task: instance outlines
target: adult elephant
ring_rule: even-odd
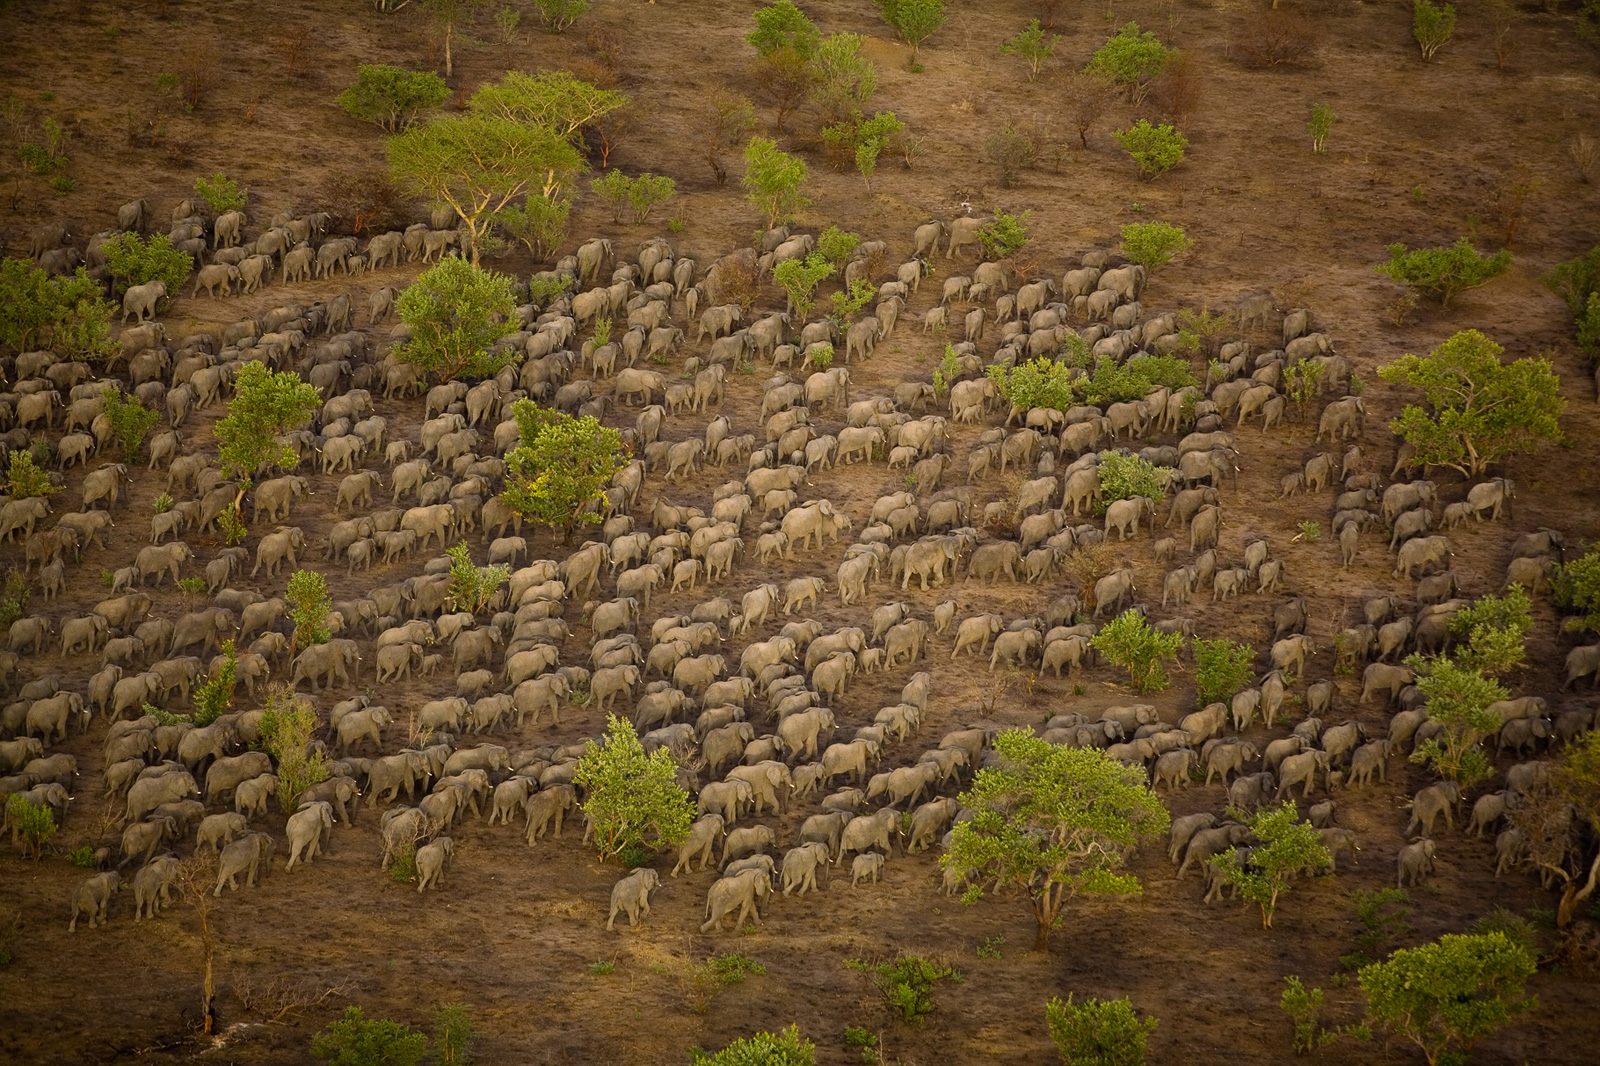
[[[290,872],[297,862],[308,863],[316,856],[334,824],[332,804],[326,801],[312,801],[302,804],[300,810],[289,817],[286,826],[289,854],[285,870]]]
[[[255,565],[251,572],[252,578],[266,565],[268,577],[276,576],[279,568],[286,561],[291,568],[298,566],[296,552],[305,546],[304,532],[298,527],[278,526],[274,532],[263,536],[257,548]]]
[[[747,917],[753,918],[757,924],[761,924],[758,902],[770,895],[772,888],[770,876],[760,869],[751,869],[715,881],[708,893],[706,908],[706,920],[701,927],[702,935],[715,929],[728,914],[736,914],[735,927],[742,928]]]
[[[291,677],[291,689],[296,688],[301,680],[311,680],[313,693],[319,691],[319,680],[325,679],[324,687],[331,687],[335,680],[346,685],[350,684],[353,676],[358,676],[360,657],[358,646],[354,640],[336,639],[325,644],[309,646],[294,660]]]
[[[859,350],[861,357],[865,359],[871,356],[882,333],[882,324],[876,317],[868,316],[850,326],[846,333],[845,363],[850,362],[854,354]]]
[[[1436,535],[1409,540],[1400,546],[1397,562],[1393,575],[1413,578],[1430,571],[1448,569],[1451,552],[1448,538]]]
[[[834,864],[840,864],[847,853],[865,851],[871,848],[881,848],[885,856],[892,856],[892,837],[899,825],[901,813],[891,807],[886,807],[870,815],[857,815],[846,825],[840,839],[840,845]]]
[[[947,260],[953,258],[957,249],[981,243],[980,236],[982,229],[990,220],[986,218],[963,216],[952,221],[948,228],[949,237],[946,252]]]
[[[830,733],[836,726],[834,714],[830,708],[818,707],[788,715],[779,723],[777,732],[787,759],[792,762],[799,759],[815,757],[818,749],[819,738],[825,729]]]
[[[635,396],[641,397],[643,403],[649,404],[656,393],[665,393],[666,385],[663,375],[657,372],[629,367],[621,371],[617,376],[613,394],[618,403],[628,402]]]
[[[399,529],[403,531],[408,530],[414,531],[418,538],[418,547],[425,550],[433,538],[438,537],[441,547],[446,544],[456,519],[456,512],[450,504],[432,504],[408,509],[401,517]]]
[[[124,324],[131,315],[141,323],[147,318],[154,318],[158,302],[168,296],[168,290],[164,281],[156,280],[139,285],[129,287],[123,297],[123,318]]]

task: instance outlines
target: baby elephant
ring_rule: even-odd
[[[607,930],[613,930],[615,920],[619,913],[626,913],[630,927],[635,926],[641,916],[648,916],[650,910],[649,895],[660,886],[659,876],[656,871],[646,868],[639,868],[616,883],[612,891]]]
[[[1430,839],[1423,838],[1405,847],[1399,852],[1397,885],[1403,889],[1409,884],[1414,886],[1421,883],[1434,870],[1435,842]]]
[[[870,883],[879,882],[886,861],[884,855],[874,852],[866,852],[855,856],[852,861],[852,888],[864,880]]]
[[[418,892],[423,893],[431,883],[436,887],[442,884],[444,867],[453,856],[453,839],[447,836],[441,836],[416,851],[415,862],[418,873]]]

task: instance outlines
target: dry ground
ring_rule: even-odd
[[[1197,880],[1175,881],[1159,847],[1136,856],[1142,898],[1074,905],[1049,957],[1030,953],[1032,919],[1015,898],[964,906],[940,896],[932,857],[895,857],[883,885],[779,901],[758,933],[704,937],[695,933],[709,873],[667,880],[646,927],[614,935],[602,930],[608,887],[618,874],[569,838],[527,850],[514,832],[466,824],[446,891],[423,896],[378,874],[374,813],[336,834],[326,859],[221,901],[218,1011],[226,1036],[212,1047],[191,1038],[199,980],[194,920],[184,909],[135,926],[127,893],[104,931],[65,933],[65,903],[80,874],[57,854],[36,867],[0,853],[0,907],[19,921],[0,996],[0,1054],[17,1063],[304,1061],[308,1039],[346,1000],[268,1024],[238,1003],[235,989],[288,973],[343,987],[367,1012],[420,1024],[436,1003],[461,999],[475,1009],[483,1062],[681,1063],[685,1049],[797,1021],[829,1064],[855,1061],[841,1039],[846,1024],[882,1030],[889,1062],[1051,1062],[1041,1003],[1051,995],[1126,995],[1160,1021],[1152,1062],[1283,1062],[1289,1029],[1274,1001],[1287,973],[1327,986],[1354,942],[1350,890],[1391,882],[1409,797],[1427,778],[1393,759],[1388,786],[1341,797],[1339,819],[1364,841],[1358,868],[1296,887],[1270,933],[1236,905],[1202,906]],[[1187,226],[1196,250],[1156,274],[1146,307],[1231,306],[1240,293],[1272,289],[1283,305],[1311,305],[1368,381],[1368,466],[1386,473],[1394,444],[1383,427],[1404,397],[1375,381],[1374,366],[1471,326],[1488,330],[1515,356],[1549,352],[1567,384],[1570,446],[1515,461],[1521,492],[1512,520],[1451,535],[1469,594],[1498,588],[1513,533],[1551,524],[1576,541],[1597,534],[1593,394],[1560,303],[1536,282],[1541,271],[1593,243],[1595,191],[1574,176],[1564,145],[1597,118],[1595,55],[1567,17],[1516,9],[1510,63],[1497,69],[1488,14],[1464,8],[1459,34],[1432,66],[1418,61],[1403,4],[1315,3],[1298,8],[1322,35],[1309,62],[1267,71],[1245,69],[1228,45],[1255,32],[1257,6],[1132,3],[1076,6],[1057,15],[1057,67],[1079,66],[1112,28],[1134,18],[1191,51],[1190,161],[1157,184],[1140,184],[1105,130],[1133,116],[1123,105],[1078,148],[1005,190],[981,155],[984,133],[1007,120],[1042,123],[1067,142],[1054,72],[1032,86],[995,46],[1036,11],[1032,3],[956,3],[913,75],[869,3],[806,3],[823,30],[866,33],[882,71],[877,107],[894,109],[923,144],[912,170],[886,163],[871,191],[813,156],[808,225],[835,223],[891,242],[891,262],[908,254],[912,226],[970,204],[1030,210],[1039,257],[1052,273],[1088,247],[1113,247],[1121,223],[1159,217]],[[380,138],[332,105],[359,60],[428,64],[433,50],[417,12],[382,18],[359,0],[244,5],[39,3],[0,12],[0,95],[15,95],[30,126],[50,114],[72,126],[70,196],[8,170],[13,209],[0,222],[11,255],[41,219],[70,218],[81,235],[105,228],[122,199],[145,195],[161,218],[199,176],[223,169],[252,189],[251,235],[277,210],[329,207],[329,181],[382,163]],[[708,259],[747,241],[757,221],[734,187],[716,188],[695,149],[696,106],[713,85],[754,93],[743,38],[752,4],[603,2],[565,38],[527,32],[461,49],[454,81],[464,91],[510,67],[568,66],[599,77],[590,30],[608,29],[619,46],[613,77],[636,99],[634,128],[613,161],[678,179],[676,247]],[[1329,519],[1327,496],[1275,502],[1277,479],[1316,451],[1306,426],[1267,436],[1243,429],[1244,475],[1227,497],[1223,556],[1261,535],[1288,561],[1290,589],[1314,599],[1315,676],[1333,669],[1328,639],[1367,595],[1409,588],[1389,575],[1390,559],[1369,536],[1358,567],[1340,571],[1332,543],[1291,543],[1297,521]],[[1502,236],[1493,191],[1520,163],[1543,183],[1527,208],[1513,272],[1442,313],[1428,305],[1399,329],[1384,314],[1395,288],[1370,269],[1387,241],[1436,245],[1468,232],[1492,248]],[[1110,671],[1007,690],[987,720],[978,708],[991,683],[978,661],[950,663],[948,635],[929,651],[938,695],[922,736],[890,753],[897,764],[960,724],[1039,724],[1052,713],[1128,702]],[[1499,905],[1529,914],[1553,904],[1527,877],[1493,879],[1491,846],[1454,832],[1441,839],[1439,876],[1415,894],[1410,942],[1460,929]],[[1533,981],[1540,1009],[1475,1052],[1475,1063],[1589,1063],[1599,1033],[1590,978],[1550,966]],[[949,955],[966,979],[940,989],[938,1013],[917,1030],[891,1023],[844,960],[899,950]],[[91,554],[47,614],[66,618],[104,597],[98,573],[133,554],[162,479],[140,472],[108,551]],[[856,398],[930,376],[943,340],[919,335],[912,313],[871,362],[854,368]],[[690,1010],[678,975],[686,961],[732,949],[764,962],[768,973],[729,989],[703,1018]],[[99,724],[67,744],[85,769],[59,849],[101,841]],[[967,586],[908,595],[920,613],[953,594],[965,613],[1037,614],[1060,589]],[[860,526],[874,498],[902,487],[900,475],[875,464],[822,474],[807,490],[841,504]],[[1266,643],[1269,601],[1190,607],[1199,633]],[[232,306],[180,299],[172,320],[220,321],[353,287],[276,287]],[[1532,666],[1514,685],[1568,707],[1593,697],[1555,698],[1564,643],[1542,606]],[[156,77],[194,58],[214,64],[216,83],[192,115],[165,98]],[[904,671],[859,679],[839,705],[841,725],[861,725],[898,693]],[[744,561],[722,592],[801,574],[833,575],[843,544],[768,571]],[[616,227],[585,203],[574,216],[574,237],[605,232],[627,251],[665,226]],[[740,432],[755,429],[761,376],[735,376],[724,409]],[[561,727],[503,741],[513,747],[575,740],[600,729],[596,714],[576,709]],[[1314,101],[1329,101],[1340,116],[1327,155],[1311,155],[1303,124]],[[378,694],[398,715],[454,688],[443,678]],[[332,478],[294,515],[314,542],[331,524]],[[1405,1045],[1330,1048],[1328,1062],[1419,1061]],[[337,599],[414,572],[400,565],[369,575],[328,574]],[[1383,731],[1386,712],[1359,704],[1346,676],[1334,710]],[[286,82],[281,38],[307,27],[306,74]],[[58,668],[78,683],[98,664],[46,655],[26,661],[25,678]],[[1126,551],[1148,600],[1161,579],[1143,537]],[[724,471],[664,489],[673,500],[705,504]],[[1173,797],[1174,814],[1222,807],[1216,785]],[[379,405],[395,430],[415,434],[421,401]],[[1157,701],[1166,718],[1190,709],[1193,686],[1185,676]],[[1330,1019],[1350,1020],[1359,997],[1330,985]],[[911,310],[926,310],[951,266],[941,261]],[[829,601],[815,615],[830,628],[862,617]],[[701,433],[705,416],[670,420],[671,439]],[[801,114],[782,141],[805,148],[813,124]],[[700,596],[659,596],[655,614],[686,610]],[[187,610],[171,586],[155,594],[159,613]],[[961,429],[949,445],[958,469],[976,429]],[[976,946],[1000,937],[1002,958],[978,958]],[[559,557],[563,549],[539,535],[534,554]],[[361,292],[398,279],[374,275],[353,284]],[[208,431],[191,431],[185,449],[207,448]],[[524,275],[534,264],[511,256],[502,267]],[[1015,487],[980,485],[980,502]]]

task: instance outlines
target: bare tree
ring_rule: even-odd
[[[214,975],[214,960],[218,942],[213,921],[220,902],[213,894],[217,871],[217,859],[214,853],[197,853],[179,863],[177,882],[178,891],[182,901],[193,909],[199,926],[199,944],[203,975],[201,1007],[204,1033],[209,1036],[213,1031],[215,1022],[214,1003],[215,992]]]
[[[1087,134],[1105,113],[1115,95],[1115,87],[1103,77],[1076,71],[1066,75],[1062,82],[1064,110],[1065,117],[1071,122],[1079,137],[1081,148],[1087,148]]]
[[[747,98],[740,94],[724,90],[717,90],[710,94],[701,109],[698,122],[702,156],[711,170],[718,187],[725,183],[727,175],[723,162],[724,153],[744,141],[746,135],[756,124],[753,106]]]

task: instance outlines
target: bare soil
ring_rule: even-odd
[[[444,891],[424,895],[379,873],[376,812],[366,808],[311,867],[284,874],[281,812],[265,820],[281,847],[264,884],[224,896],[216,915],[219,1037],[199,1039],[199,937],[188,908],[136,925],[125,890],[104,929],[66,933],[67,901],[81,876],[65,852],[116,839],[101,796],[103,720],[63,744],[82,769],[67,822],[40,865],[0,851],[0,934],[14,915],[13,960],[0,970],[0,1056],[17,1063],[306,1061],[310,1037],[348,1003],[419,1026],[444,1001],[473,1007],[481,1062],[682,1063],[686,1050],[797,1022],[829,1066],[858,1060],[842,1039],[847,1024],[882,1032],[886,1062],[1053,1062],[1042,1006],[1051,995],[1125,996],[1162,1023],[1151,1039],[1151,1062],[1276,1063],[1289,1058],[1289,1024],[1275,1005],[1286,974],[1329,988],[1328,1023],[1355,1020],[1360,1002],[1337,961],[1355,947],[1351,891],[1393,883],[1410,797],[1429,777],[1395,758],[1385,786],[1338,795],[1338,820],[1362,838],[1356,866],[1294,887],[1270,932],[1236,904],[1202,905],[1198,880],[1177,881],[1160,845],[1134,855],[1140,898],[1073,903],[1050,956],[1031,952],[1032,916],[1019,898],[986,899],[971,908],[939,894],[936,858],[895,854],[880,885],[777,900],[757,931],[708,937],[697,933],[709,872],[667,879],[644,926],[608,935],[602,927],[617,867],[600,865],[576,834],[527,849],[519,831],[465,822]],[[1057,13],[1054,67],[1035,85],[996,46],[1038,12],[1033,4],[952,2],[915,75],[870,4],[818,0],[804,6],[824,30],[864,33],[881,77],[873,107],[896,110],[923,147],[910,170],[886,159],[870,191],[817,156],[814,116],[796,115],[781,143],[811,153],[806,226],[840,225],[890,242],[889,264],[909,256],[912,227],[963,210],[1026,209],[1041,271],[1056,275],[1088,248],[1114,248],[1120,224],[1159,217],[1185,225],[1196,249],[1155,273],[1144,306],[1231,308],[1242,293],[1272,290],[1282,307],[1310,305],[1367,382],[1366,468],[1388,475],[1395,447],[1385,425],[1407,397],[1376,380],[1375,366],[1470,327],[1490,332],[1515,356],[1547,353],[1565,382],[1568,442],[1509,464],[1521,490],[1512,516],[1450,534],[1466,595],[1498,590],[1516,533],[1552,525],[1575,543],[1598,535],[1594,395],[1564,307],[1536,279],[1596,239],[1595,189],[1577,178],[1565,146],[1600,115],[1594,46],[1578,38],[1572,16],[1515,8],[1510,62],[1497,68],[1490,14],[1464,7],[1457,35],[1432,65],[1419,61],[1405,4],[1310,2],[1293,8],[1321,37],[1303,63],[1249,70],[1229,45],[1259,32],[1260,5],[1145,2],[1078,6]],[[118,203],[143,195],[161,220],[199,177],[222,169],[251,189],[249,237],[278,211],[335,209],[339,183],[383,163],[380,134],[347,118],[332,101],[361,61],[443,66],[417,5],[385,18],[361,1],[216,5],[158,1],[134,7],[65,1],[0,10],[0,94],[19,101],[27,141],[47,115],[68,125],[73,192],[60,196],[6,155],[0,241],[16,256],[40,222],[69,219],[77,239],[112,225]],[[531,8],[509,45],[486,18],[456,55],[457,102],[504,69],[560,66],[615,83],[634,97],[634,125],[611,162],[676,178],[674,247],[707,261],[749,241],[759,222],[734,183],[717,188],[696,148],[698,103],[716,86],[756,95],[744,38],[753,4],[602,2],[562,38],[539,34]],[[1358,566],[1341,570],[1333,537],[1294,542],[1298,522],[1331,518],[1326,494],[1276,500],[1278,480],[1318,451],[1309,424],[1239,430],[1243,474],[1224,494],[1223,558],[1262,535],[1288,563],[1289,591],[1313,600],[1314,677],[1333,674],[1332,637],[1370,595],[1413,596],[1375,534],[1365,537]],[[1159,91],[1140,111],[1118,103],[1081,148],[1061,115],[1060,70],[1079,67],[1110,31],[1134,19],[1191,53],[1190,159],[1160,182],[1141,184],[1107,130],[1170,109]],[[949,660],[951,633],[929,649],[936,694],[921,736],[889,749],[883,768],[909,762],[953,727],[1040,725],[1051,714],[1133,701],[1110,669],[1010,685],[985,716],[994,678],[977,659]],[[1505,232],[1493,191],[1521,165],[1541,183],[1526,207],[1512,272],[1442,311],[1429,302],[1398,327],[1385,311],[1397,288],[1372,270],[1386,242],[1500,244]],[[1547,916],[1554,900],[1525,874],[1494,878],[1492,843],[1444,832],[1437,876],[1415,892],[1407,944],[1462,929],[1497,907]],[[1590,1063],[1600,1037],[1595,986],[1579,955],[1540,970],[1537,1010],[1474,1050],[1478,1063]],[[900,951],[946,956],[963,972],[920,1028],[895,1024],[847,961]],[[917,332],[945,277],[972,265],[941,259],[892,336],[853,375],[852,399],[887,394],[903,380],[930,380],[945,338]],[[68,594],[30,607],[56,620],[82,614],[107,594],[100,577],[136,553],[164,475],[137,470],[109,545],[71,569]],[[831,630],[901,596],[922,616],[951,595],[966,614],[1039,615],[1065,584],[893,591],[879,584],[863,609],[826,596],[813,615]],[[282,304],[405,283],[418,265],[352,280],[272,288],[232,302],[177,299],[168,324],[225,322]],[[983,154],[984,134],[1009,121],[1041,124],[1064,148],[1005,189]],[[1568,640],[1541,602],[1530,665],[1512,684],[1561,708],[1593,705],[1594,696],[1559,692]],[[874,462],[817,474],[805,494],[833,500],[861,528],[876,497],[904,488],[903,475]],[[1201,634],[1268,644],[1272,599],[1253,596],[1213,606],[1203,596],[1184,611]],[[696,1015],[680,977],[689,961],[738,950],[767,967]],[[274,1021],[236,995],[286,975],[345,993]],[[904,669],[857,678],[836,706],[842,732],[868,722],[910,676]],[[770,569],[745,558],[717,595],[809,573],[832,577],[845,543]],[[586,199],[574,214],[571,241],[607,234],[626,255],[666,224],[619,227]],[[601,717],[576,707],[561,722],[497,738],[513,750],[598,734]],[[708,507],[713,487],[740,471],[710,469],[679,485],[650,478],[638,514],[657,496]],[[732,377],[723,407],[738,432],[757,432],[762,370]],[[334,521],[335,478],[310,475],[315,490],[292,514],[314,544]],[[158,85],[158,76],[198,59],[215,77],[192,113]],[[355,575],[327,569],[336,600],[418,572],[420,559]],[[398,718],[455,687],[443,676],[374,693]],[[1388,717],[1342,675],[1334,712],[1383,735]],[[1407,1044],[1383,1042],[1326,1049],[1326,1062],[1421,1061]],[[25,658],[21,682],[57,670],[81,690],[98,659]],[[1151,605],[1162,576],[1143,534],[1121,553]],[[1319,100],[1339,112],[1327,154],[1312,155],[1304,121]],[[1169,798],[1173,814],[1223,809],[1225,791],[1196,785]],[[1154,701],[1169,721],[1193,708],[1193,683],[1185,673]],[[393,432],[415,436],[423,401],[379,402]],[[190,420],[183,450],[206,452],[219,407]],[[707,593],[657,594],[648,617],[686,611]],[[977,485],[976,504],[1010,497],[1021,479],[1010,474]],[[283,41],[305,28],[304,72],[287,79]],[[816,800],[771,821],[787,846]],[[952,428],[953,482],[979,427]],[[152,591],[160,616],[192,609],[168,584]],[[703,415],[669,419],[668,440],[703,434]],[[544,532],[530,537],[535,557],[560,558],[567,549]],[[586,661],[589,631],[578,625],[564,661]],[[76,507],[82,468],[70,472],[57,510]],[[497,265],[521,276],[542,265],[513,254]],[[281,595],[281,579],[234,585]],[[217,546],[191,537],[203,562]],[[614,69],[596,55],[617,44]],[[1252,730],[1260,744],[1286,728]]]

